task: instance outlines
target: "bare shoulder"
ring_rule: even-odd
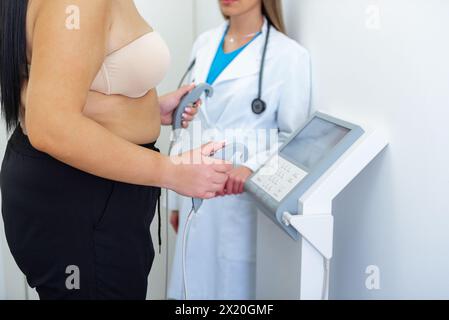
[[[36,87],[40,83],[45,84],[49,87],[58,87],[60,83],[72,83],[72,91],[83,97],[104,60],[107,50],[107,44],[109,39],[111,15],[111,0],[35,0],[29,5],[33,6],[29,13],[35,16],[33,21],[28,20],[32,25],[30,52],[31,61],[30,82],[30,92],[37,93],[31,90],[32,86]]]
[[[112,21],[112,7],[114,6],[115,0],[62,0],[55,1],[41,0],[30,0],[28,7],[29,11],[28,16],[34,26],[38,20],[39,21],[46,20],[51,18],[49,22],[53,22],[57,21],[59,26],[66,29],[77,29],[81,30],[81,26],[102,28],[108,29]]]
[[[29,42],[30,54],[34,57],[34,52],[37,47],[47,45],[52,41],[51,45],[59,43],[60,47],[65,47],[71,50],[75,43],[82,43],[99,48],[100,50],[105,51],[106,43],[109,36],[110,28],[112,21],[111,7],[114,1],[108,0],[59,0],[55,1],[41,0],[31,0],[28,5],[27,22],[27,37]],[[101,44],[99,47],[95,44]]]
[[[87,11],[86,13],[94,13],[98,14],[103,12],[104,13],[110,9],[118,0],[94,0],[96,1],[88,0],[60,0],[56,1],[40,0],[31,0],[28,5],[33,5],[37,8],[41,9],[47,9],[51,8],[57,10],[61,8],[71,8],[75,6],[79,8]]]

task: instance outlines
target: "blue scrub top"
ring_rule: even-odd
[[[212,85],[220,75],[235,58],[253,41],[262,33],[260,32],[255,36],[254,36],[252,40],[245,45],[238,49],[229,53],[225,53],[223,48],[224,40],[228,32],[228,28],[225,33],[221,41],[214,59],[211,66],[206,82],[210,85]]]

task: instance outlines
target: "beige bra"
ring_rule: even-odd
[[[138,98],[142,97],[161,82],[167,73],[170,63],[170,53],[166,44],[160,35],[157,32],[153,31],[142,36],[123,47],[109,54],[105,59],[90,89],[108,95],[121,95],[133,98]]]
[[[123,47],[109,54],[105,59],[90,89],[108,95],[118,94],[132,98],[137,98],[142,97],[162,81],[167,71],[170,64],[170,53],[166,44],[160,35],[157,32],[153,31],[142,36]],[[23,131],[26,135],[26,129],[24,123],[24,108],[20,108],[19,120]]]

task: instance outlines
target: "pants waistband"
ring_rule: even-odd
[[[33,147],[27,135],[24,134],[20,126],[18,126],[14,131],[9,141],[19,151],[25,155],[33,157],[44,158],[51,156],[40,151]],[[160,150],[155,147],[156,142],[152,143],[146,144],[139,146],[158,152]]]

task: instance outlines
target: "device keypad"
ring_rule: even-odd
[[[280,202],[306,177],[308,173],[290,162],[279,156],[272,158],[251,180],[260,188],[267,193],[277,201]]]

